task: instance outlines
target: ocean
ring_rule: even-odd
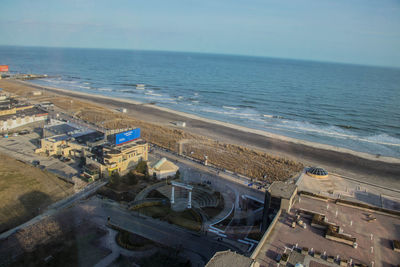
[[[192,53],[121,50],[15,47],[0,46],[0,64],[9,64],[11,73],[24,73],[47,74],[48,78],[31,81],[36,84],[139,101],[145,103],[150,103],[216,120],[227,122],[294,138],[346,148],[357,151],[400,158],[400,69],[331,63],[257,57]]]

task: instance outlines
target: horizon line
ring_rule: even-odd
[[[362,63],[346,62],[341,61],[321,60],[316,59],[296,58],[281,57],[260,55],[237,54],[217,52],[191,51],[173,50],[151,49],[124,48],[115,48],[93,47],[83,47],[53,46],[31,45],[18,45],[0,44],[0,47],[15,47],[38,48],[50,48],[71,49],[75,49],[112,50],[134,51],[149,52],[155,52],[178,53],[189,53],[196,54],[228,56],[245,57],[259,58],[288,60],[297,61],[301,61],[328,64],[349,65],[367,67],[387,68],[392,69],[400,69],[400,64],[399,66],[385,65],[378,65]]]

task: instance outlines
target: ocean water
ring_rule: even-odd
[[[400,158],[400,69],[268,58],[206,54],[117,50],[17,47],[0,47],[0,64],[10,64],[10,72],[48,74],[49,78],[32,81],[37,84],[108,96],[127,98],[146,103],[154,103],[161,106],[209,118],[305,140],[347,148],[358,151]]]

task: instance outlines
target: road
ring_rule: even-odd
[[[104,204],[103,208],[110,217],[111,224],[115,225],[130,232],[137,234],[154,241],[167,246],[177,248],[183,248],[183,250],[194,253],[201,256],[197,258],[202,262],[193,265],[196,266],[200,264],[202,267],[217,251],[221,251],[229,249],[237,251],[239,249],[230,245],[217,241],[212,237],[200,235],[175,226],[162,221],[152,219],[152,218],[142,216],[132,216],[132,212],[127,211],[115,205],[109,204]]]
[[[8,237],[14,233],[31,225],[35,224],[39,222],[43,219],[52,215],[59,211],[68,207],[80,200],[87,197],[91,194],[95,192],[104,185],[108,183],[108,181],[96,181],[75,194],[57,202],[52,204],[47,208],[45,212],[33,218],[27,222],[5,232],[0,235],[0,239],[4,239]]]

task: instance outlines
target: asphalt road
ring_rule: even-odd
[[[202,262],[198,262],[202,267],[217,251],[221,251],[229,249],[234,250],[238,250],[237,248],[215,240],[215,237],[206,236],[194,233],[167,223],[165,222],[142,216],[132,216],[131,212],[122,209],[117,206],[104,204],[103,208],[110,218],[111,223],[130,232],[137,234],[164,245],[175,248],[182,248],[182,249],[199,255],[199,259]]]

